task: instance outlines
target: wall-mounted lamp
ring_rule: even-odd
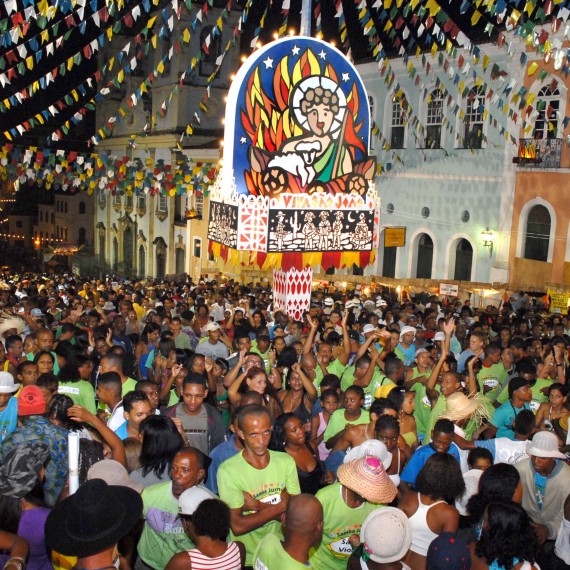
[[[487,227],[484,231],[481,232],[481,238],[483,242],[483,246],[489,248],[489,255],[492,256],[494,242],[496,237],[494,233]]]

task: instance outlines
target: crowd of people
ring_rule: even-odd
[[[0,563],[6,570],[203,569],[231,570],[251,567],[256,570],[427,569],[556,570],[570,567],[570,489],[568,399],[570,320],[559,310],[551,312],[521,291],[496,306],[473,308],[468,300],[428,297],[401,299],[390,289],[315,290],[303,319],[295,320],[274,304],[269,282],[243,284],[229,279],[155,283],[28,275],[0,282]]]

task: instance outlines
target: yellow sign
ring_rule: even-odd
[[[550,307],[550,313],[559,312],[564,315],[568,314],[568,309],[569,295],[565,293],[558,293],[554,291],[548,290],[548,294],[551,300]]]
[[[384,247],[404,247],[406,242],[406,227],[392,227],[390,228],[386,228],[384,232]]]

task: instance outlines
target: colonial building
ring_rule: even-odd
[[[182,159],[203,169],[214,168],[220,157],[220,146],[223,133],[224,100],[230,81],[230,73],[238,67],[239,45],[228,51],[216,78],[208,88],[208,79],[214,72],[241,14],[239,6],[228,13],[221,32],[212,34],[213,26],[221,15],[226,3],[215,0],[204,22],[193,31],[188,14],[173,22],[173,30],[164,35],[163,23],[156,23],[152,33],[160,35],[156,48],[138,60],[135,68],[119,88],[113,88],[106,99],[97,105],[97,129],[101,128],[115,115],[120,104],[130,100],[143,81],[152,74],[152,85],[143,91],[142,98],[113,124],[112,134],[99,142],[98,152],[146,164],[173,165]],[[144,277],[162,277],[173,274],[188,273],[193,274],[205,265],[207,249],[201,228],[204,211],[204,184],[191,183],[186,186],[186,192],[169,194],[163,187],[156,192],[101,188],[95,193],[95,259],[100,272],[116,272]],[[116,36],[109,47],[100,54],[100,65],[118,55],[132,37]],[[193,126],[193,136],[181,138],[191,121]],[[192,58],[201,55],[198,63],[190,70]],[[188,28],[191,32],[190,42],[182,41]],[[187,222],[187,211],[192,213],[192,220]],[[164,65],[159,65],[166,55],[168,59]],[[162,73],[154,73],[158,65]]]
[[[377,179],[377,188],[382,200],[380,245],[376,265],[370,269],[370,273],[389,277],[488,282],[496,281],[505,282],[509,279],[510,203],[514,190],[515,168],[511,160],[515,146],[506,133],[518,134],[512,118],[502,108],[505,96],[500,94],[511,78],[521,81],[523,70],[513,62],[506,49],[493,44],[484,44],[476,48],[478,57],[442,52],[415,57],[390,59],[390,69],[380,72],[377,64],[360,65],[359,70],[368,90],[373,120],[377,127],[377,136],[372,138],[383,172]],[[405,243],[399,247],[384,245],[386,228],[401,228],[405,234]]]
[[[528,128],[519,130],[519,148],[512,154],[516,164],[515,189],[512,201],[512,238],[509,251],[510,281],[524,287],[543,289],[558,285],[570,286],[570,212],[564,192],[565,185],[570,179],[570,141],[568,95],[570,83],[566,58],[554,57],[556,51],[548,57],[538,57],[532,46],[527,52],[528,57],[524,82],[528,98],[533,97],[533,111],[526,117]],[[565,55],[569,46],[566,40],[560,47]],[[550,38],[554,45],[563,38]]]

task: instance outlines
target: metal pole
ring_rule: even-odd
[[[311,36],[311,0],[302,0],[301,15],[300,36]]]

